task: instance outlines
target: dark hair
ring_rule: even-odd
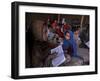
[[[66,33],[69,33],[69,31],[65,31],[64,34],[65,37]]]
[[[75,31],[79,30],[80,26],[73,26],[72,28],[72,32],[77,32]]]

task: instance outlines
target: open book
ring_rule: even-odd
[[[56,67],[63,63],[65,60],[64,51],[63,53],[62,45],[59,45],[59,46],[53,49],[51,49],[51,54],[55,53],[56,52],[57,54],[56,59],[55,57],[52,61],[52,65],[55,67]]]

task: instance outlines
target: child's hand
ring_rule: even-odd
[[[56,53],[52,53],[50,56],[51,59],[53,59],[57,57],[57,53],[55,52]]]
[[[56,58],[57,57],[57,53],[55,52],[53,55],[52,59]]]

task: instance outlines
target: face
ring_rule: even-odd
[[[79,29],[74,32],[77,36],[80,32],[80,29]]]
[[[70,34],[68,33],[67,32],[65,36],[66,40],[69,40],[70,38]]]

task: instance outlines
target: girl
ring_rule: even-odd
[[[67,46],[67,49],[69,46],[70,50],[70,53],[72,57],[74,57],[78,58],[82,60],[85,60],[83,58],[78,55],[77,48],[77,44],[73,36],[73,32],[69,30],[64,33],[65,37],[64,39],[63,46]]]

